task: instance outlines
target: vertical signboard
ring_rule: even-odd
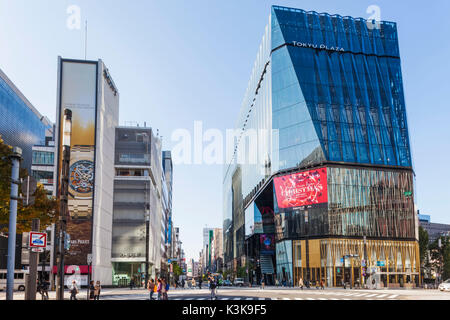
[[[59,152],[58,181],[60,181],[61,175],[62,147],[62,124],[64,109],[70,109],[72,113],[72,127],[69,172],[68,204],[69,216],[67,222],[67,231],[70,235],[71,241],[71,248],[66,254],[65,261],[66,265],[87,265],[87,257],[91,252],[94,191],[95,163],[96,121],[97,97],[97,62],[61,60],[60,90],[59,131]]]

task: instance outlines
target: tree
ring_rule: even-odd
[[[435,272],[439,273],[441,277],[441,280],[445,280],[450,278],[450,237],[446,236],[441,236],[432,243],[430,245],[431,264]],[[439,246],[439,239],[441,242],[441,246]]]
[[[17,233],[21,233],[31,231],[31,223],[33,218],[37,218],[40,219],[40,228],[43,230],[52,223],[56,221],[59,210],[58,201],[54,198],[49,198],[42,184],[39,184],[34,194],[35,200],[33,204],[25,207],[22,202],[18,200],[17,217]],[[12,147],[4,143],[0,136],[0,232],[8,232],[9,222],[10,190],[10,181],[12,164],[8,157],[12,154]],[[20,170],[19,177],[23,179],[28,176],[27,170],[23,168]],[[19,194],[21,194],[21,188],[19,184]]]
[[[425,259],[428,249],[429,243],[429,239],[428,232],[421,226],[419,226],[419,244],[420,260],[420,264],[423,268]]]
[[[182,269],[177,263],[178,262],[173,262],[173,272],[174,276],[178,279],[180,275],[182,275],[183,274]]]

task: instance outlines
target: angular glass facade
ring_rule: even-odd
[[[389,246],[390,241],[405,242],[413,252],[417,248],[414,202],[414,179],[405,104],[396,24],[392,22],[381,22],[375,25],[361,19],[273,6],[236,125],[235,155],[225,167],[224,182],[224,248],[225,264],[234,267],[259,259],[259,249],[243,251],[246,241],[254,243],[254,238],[272,228],[277,242],[276,274],[279,281],[298,281],[299,275],[318,282],[325,276],[327,285],[341,285],[341,280],[356,282],[366,271],[363,261],[368,259],[360,255],[354,270],[344,277],[341,269],[329,271],[337,265],[327,260],[333,247],[324,245],[320,239],[353,239],[361,244],[364,237],[375,241],[382,251],[389,247],[396,259],[404,261],[407,250],[400,245]],[[410,273],[398,274],[384,285],[406,279],[416,283],[418,267],[401,270]],[[256,149],[248,146],[252,132],[264,129],[270,132],[267,136],[258,135]],[[384,271],[389,279],[389,270],[377,269],[379,282]],[[342,246],[342,254],[350,254],[350,246]],[[288,253],[280,249],[292,240]],[[326,174],[320,183],[318,169]],[[278,177],[284,180],[284,186],[277,186]]]
[[[45,136],[46,130],[51,128],[51,124],[41,115],[37,111],[0,69],[0,134],[5,143],[12,146],[16,146],[21,148],[23,153],[23,161],[20,166],[27,169],[31,175],[32,155],[32,147],[35,145],[45,145]]]

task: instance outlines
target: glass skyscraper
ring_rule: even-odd
[[[295,285],[300,280],[323,281],[329,286],[339,286],[346,282],[355,285],[374,281],[378,287],[393,287],[419,284],[419,265],[416,216],[414,208],[414,183],[396,24],[392,22],[373,22],[362,19],[273,6],[237,122],[234,159],[225,165],[224,184],[224,261],[227,268],[236,270],[242,265],[250,269],[248,281],[257,282],[264,278],[268,284],[277,280]],[[252,139],[252,132],[258,132],[257,139]]]
[[[0,69],[0,134],[5,143],[12,146],[16,146],[21,148],[23,153],[23,161],[20,166],[27,169],[31,176],[32,152],[33,145],[45,145],[46,130],[50,130],[52,126],[48,119],[42,116],[25,97],[20,91]]]

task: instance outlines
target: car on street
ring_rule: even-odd
[[[440,291],[450,291],[450,279],[447,279],[447,280],[440,284],[438,288],[439,288]]]
[[[236,278],[234,281],[234,285],[236,286],[240,286],[243,287],[244,285],[244,279],[242,278]]]
[[[226,279],[225,281],[224,279],[222,285],[225,286],[232,286],[232,284],[230,280]]]

